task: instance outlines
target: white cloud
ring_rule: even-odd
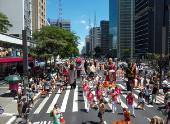
[[[81,53],[81,50],[84,48],[82,47],[86,45],[85,44],[83,40],[82,42],[80,42],[79,46],[78,44],[79,53]]]
[[[89,29],[89,26],[86,26],[86,29]]]
[[[81,22],[81,23],[85,24],[87,22],[83,20],[79,22]]]
[[[82,15],[81,18],[82,18],[86,15]]]

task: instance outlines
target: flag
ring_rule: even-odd
[[[95,108],[93,104],[90,105],[91,109],[94,109]]]
[[[164,116],[168,116],[167,115],[163,110],[162,113]]]

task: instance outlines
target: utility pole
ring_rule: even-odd
[[[23,69],[24,83],[24,94],[26,94],[26,87],[28,84],[28,54],[27,39],[27,31],[26,30],[22,30],[22,37],[23,51]]]
[[[133,58],[133,0],[131,0],[131,62]]]
[[[162,65],[163,67],[162,63],[164,63],[163,60],[164,62],[165,52],[165,48],[166,36],[166,32],[165,21],[165,17],[166,5],[165,0],[164,1],[164,8],[163,21],[162,34],[162,40],[161,45],[161,49],[160,53],[161,51],[160,60],[160,88],[162,88],[162,75],[163,77],[162,72]]]

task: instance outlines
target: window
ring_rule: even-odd
[[[43,13],[42,11],[42,15],[43,17]]]
[[[42,11],[43,10],[43,6],[41,6]]]
[[[41,0],[42,2],[43,4],[43,0]]]
[[[43,24],[43,20],[42,18],[42,22]]]

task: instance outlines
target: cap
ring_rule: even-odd
[[[33,88],[29,88],[29,91],[33,90],[31,89]]]

